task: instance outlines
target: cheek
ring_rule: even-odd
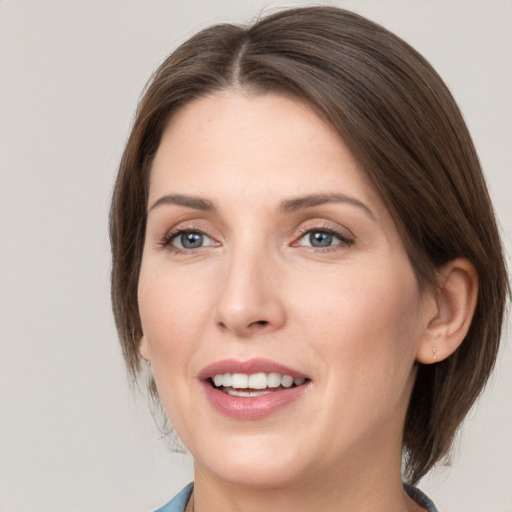
[[[191,279],[178,271],[169,272],[165,267],[156,270],[149,260],[141,269],[138,291],[138,302],[144,336],[147,344],[153,374],[160,398],[165,409],[174,426],[180,430],[180,419],[184,416],[181,411],[191,409],[190,385],[193,375],[190,368],[201,337],[200,332],[204,323],[208,293],[198,285],[197,279]]]
[[[154,359],[153,366],[156,377],[159,367],[163,369],[172,367],[181,373],[185,370],[184,359],[195,350],[195,345],[200,339],[199,333],[208,317],[209,292],[199,278],[190,279],[190,276],[178,271],[153,271],[147,266],[142,265],[138,291],[138,300],[143,332],[147,342],[150,355]]]
[[[309,324],[314,324],[317,329],[307,331],[308,325],[303,325],[303,332],[309,332],[315,341],[316,360],[323,362],[323,367],[320,376],[325,402],[316,412],[318,417],[323,417],[328,424],[333,425],[332,439],[341,442],[338,430],[342,424],[344,434],[341,438],[363,435],[370,438],[377,435],[383,425],[391,425],[400,429],[414,381],[415,340],[419,338],[418,319],[418,299],[414,278],[400,282],[391,279],[366,281],[360,275],[358,279],[347,279],[337,284],[344,287],[322,298],[315,314],[311,313]],[[346,417],[352,419],[347,423]]]
[[[150,333],[161,335],[164,332],[173,333],[186,332],[195,325],[194,317],[197,321],[197,311],[203,308],[207,300],[207,292],[198,277],[190,278],[190,274],[174,270],[158,269],[156,271],[151,269],[151,261],[146,265],[142,264],[138,290],[138,302],[144,333],[151,338]]]
[[[323,360],[337,361],[336,369],[343,368],[343,374],[356,379],[362,378],[366,383],[385,379],[398,373],[401,381],[407,378],[413,367],[417,347],[421,334],[421,300],[412,269],[402,270],[399,266],[380,272],[372,271],[367,268],[348,273],[341,279],[330,279],[322,293],[312,293],[303,303],[305,321],[303,327],[314,326],[314,331],[310,329],[310,335],[317,339],[316,347]]]

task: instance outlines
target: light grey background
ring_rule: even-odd
[[[166,0],[72,1],[0,0],[0,217],[1,223],[0,274],[0,512],[56,512],[149,511],[166,501],[192,477],[189,457],[167,453],[151,418],[143,395],[130,392],[110,313],[107,214],[113,180],[139,94],[151,72],[175,46],[203,26],[222,21],[249,21],[258,11],[291,4],[253,0],[180,1]],[[431,61],[450,86],[463,111],[476,142],[510,253],[512,226],[512,36],[512,2],[508,0],[350,0],[334,2],[378,21],[410,42]],[[464,426],[452,469],[442,469],[421,482],[443,512],[512,512],[512,363],[510,341],[505,341],[494,379]]]

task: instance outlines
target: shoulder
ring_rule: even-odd
[[[186,506],[192,492],[193,488],[193,483],[190,483],[171,500],[167,503],[154,512],[184,512]]]

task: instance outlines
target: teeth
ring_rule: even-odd
[[[254,389],[265,389],[267,386],[267,377],[265,373],[259,373],[255,374],[251,374],[249,377],[248,382],[248,387]]]
[[[229,395],[233,396],[244,397],[253,397],[260,396],[271,393],[272,392],[267,390],[255,391],[243,391],[231,388],[226,391]]]
[[[281,385],[286,388],[288,388],[292,386],[294,381],[293,377],[292,377],[288,375],[284,375],[281,379]]]
[[[275,388],[280,386],[281,384],[281,375],[277,373],[270,373],[267,377],[267,386],[271,388]]]
[[[244,374],[240,373],[230,374],[218,374],[213,377],[213,381],[216,387],[231,388],[225,391],[232,396],[258,396],[266,393],[261,391],[257,392],[252,390],[264,390],[268,388],[277,388],[281,386],[285,388],[303,385],[306,379],[302,377],[294,379],[291,375],[283,375],[274,372],[268,373],[261,372],[253,374]],[[251,391],[236,391],[234,390],[251,389]]]
[[[248,386],[249,376],[245,374],[233,374],[232,377],[232,382],[231,386],[234,388],[247,388]]]

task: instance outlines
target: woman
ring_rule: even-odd
[[[455,102],[437,74],[421,56],[393,34],[353,13],[326,6],[287,10],[268,16],[249,28],[221,25],[204,30],[182,45],[157,70],[141,102],[120,167],[111,212],[113,306],[126,361],[135,378],[144,359],[151,365],[153,390],[181,439],[194,457],[195,481],[161,511],[293,510],[298,511],[405,511],[436,510],[432,502],[412,486],[448,452],[455,432],[487,380],[496,358],[507,287],[506,271],[493,212],[472,142]]]

